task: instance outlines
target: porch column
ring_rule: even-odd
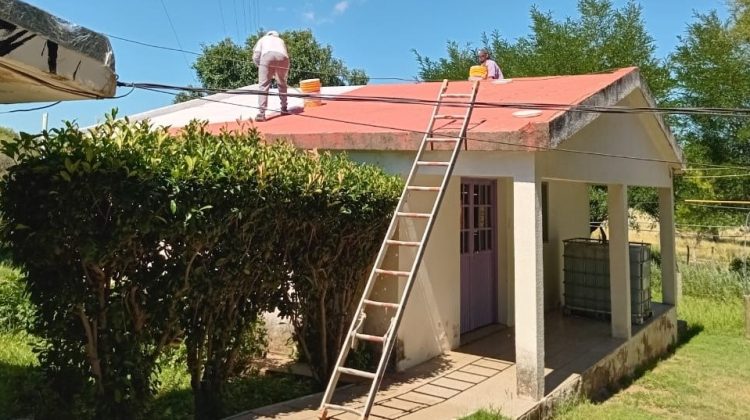
[[[612,337],[629,339],[631,335],[631,299],[628,231],[628,211],[627,186],[620,184],[610,184],[607,197],[609,220],[609,250],[611,317]]]
[[[676,271],[675,229],[674,222],[674,201],[672,188],[658,188],[659,204],[660,244],[661,260],[663,303],[677,305],[679,297],[679,282]]]
[[[518,396],[529,397],[537,401],[544,397],[544,313],[542,233],[541,182],[537,182],[534,170],[534,161],[532,160],[527,173],[514,177],[513,194],[514,269],[515,297],[515,339],[517,382]]]

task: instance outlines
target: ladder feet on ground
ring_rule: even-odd
[[[395,337],[419,268],[435,219],[467,131],[479,85],[478,81],[473,83],[471,93],[446,93],[449,81],[445,80],[442,85],[426,131],[406,181],[405,188],[397,205],[374,265],[367,282],[341,351],[338,357],[320,406],[320,419],[327,419],[329,411],[341,411],[353,414],[362,419],[367,419],[372,408],[395,342]],[[371,382],[364,406],[357,410],[342,405],[330,404],[341,374],[350,375],[370,380]],[[381,343],[383,347],[376,371],[371,372],[345,367],[348,351],[357,344],[357,340]],[[387,330],[383,336],[359,333],[366,311],[377,307],[386,310],[395,309]],[[375,283],[385,276],[407,279],[405,282],[396,282],[401,288],[398,303],[386,302],[372,299],[371,295],[375,288]],[[383,268],[388,249],[397,249],[402,247],[416,248],[416,252],[403,254],[399,257],[403,262],[407,254],[411,254],[412,262],[408,270],[396,270]],[[461,129],[456,137],[435,137],[434,131],[435,123],[438,119],[461,120]],[[404,219],[424,219],[427,223],[409,221],[423,231],[419,240],[402,240],[398,234],[399,223],[408,222]],[[426,186],[414,185],[415,178],[420,171],[425,172],[424,167],[442,167],[445,171],[432,171],[431,174],[441,177],[440,186]],[[410,194],[420,192],[433,192],[437,194],[419,194],[420,198],[431,199],[432,203],[429,211],[411,211],[405,206]],[[451,150],[450,160],[440,161],[425,159],[425,152],[432,148],[433,143],[445,143],[445,151]],[[461,107],[465,109],[464,115],[440,114],[441,106],[454,109]],[[443,103],[443,98],[465,98],[465,101],[448,101]]]

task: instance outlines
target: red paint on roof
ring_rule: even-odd
[[[310,148],[364,150],[414,150],[423,136],[419,133],[409,133],[401,130],[425,131],[432,109],[432,105],[399,104],[376,102],[358,102],[328,101],[323,106],[306,108],[301,114],[277,117],[255,125],[268,138],[288,138],[299,147]],[[491,81],[481,81],[476,101],[518,103],[546,103],[576,105],[638,69],[626,68],[607,73],[582,75],[523,78],[514,79],[508,84],[495,84]],[[478,108],[473,111],[468,137],[488,140],[488,142],[469,142],[469,149],[492,150],[500,148],[497,144],[490,144],[489,140],[518,144],[537,145],[546,143],[549,139],[549,123],[565,111],[543,111],[539,117],[519,118],[511,114],[519,109],[507,108]],[[441,82],[427,83],[370,85],[353,90],[345,95],[356,97],[371,96],[436,100]],[[470,93],[471,81],[450,82],[448,93]],[[208,129],[217,133],[222,128],[239,129],[237,122],[210,124]],[[458,130],[458,124],[454,123],[445,130]],[[442,127],[447,121],[437,121],[435,127]],[[368,126],[359,124],[393,127],[387,128]]]

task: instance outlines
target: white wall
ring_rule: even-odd
[[[656,160],[669,160],[669,144],[652,117],[639,114],[602,114],[570,138],[562,142],[557,148],[567,150],[584,151],[591,154],[572,153],[561,151],[551,151],[539,152],[539,176],[548,179],[568,180],[600,184],[623,184],[633,186],[671,187],[672,183],[670,165]],[[638,105],[643,96],[637,90],[622,103]],[[618,157],[596,155],[597,153],[618,156]],[[629,159],[639,158],[644,160]]]
[[[548,182],[548,241],[544,246],[544,301],[546,311],[562,305],[563,256],[563,239],[588,236],[589,211],[587,183],[672,187],[670,164],[654,161],[669,155],[669,146],[659,129],[647,115],[602,115],[559,146],[564,149],[643,158],[639,160],[555,151],[525,152],[461,152],[427,248],[415,287],[410,298],[398,336],[399,342],[395,350],[399,369],[409,368],[460,344],[460,258],[459,242],[460,220],[459,194],[461,177],[484,177],[497,179],[498,214],[498,321],[514,326],[513,207],[513,175],[527,172],[530,164],[534,164],[537,180]],[[416,153],[352,151],[348,153],[353,160],[379,165],[390,173],[407,175]],[[413,238],[415,221],[399,227],[400,238]],[[390,255],[401,269],[407,269],[405,255]],[[395,281],[379,292],[393,300]],[[423,177],[424,185],[434,185],[440,180],[438,175]],[[426,158],[447,159],[447,152],[429,152]],[[639,91],[627,98],[626,103],[639,104]],[[410,211],[419,211],[420,200],[412,200]],[[372,315],[369,325],[377,324]]]
[[[563,240],[578,237],[589,237],[589,201],[587,184],[556,181],[548,181],[548,219],[547,226],[548,240],[544,245],[544,277],[545,311],[553,310],[561,306],[563,302]]]
[[[399,370],[408,368],[458,346],[460,341],[460,251],[458,238],[460,226],[460,178],[454,176],[450,181],[444,197],[444,201],[432,230],[418,274],[417,280],[408,301],[398,335],[400,345],[396,349]],[[424,221],[417,220],[399,224],[399,238],[405,240],[416,240],[416,234],[422,232]],[[408,211],[426,211],[426,204],[432,201],[430,197],[433,193],[421,193],[418,197],[425,198],[410,200]],[[411,256],[415,250],[403,248],[400,258],[400,269],[408,270],[413,260]],[[438,185],[440,176],[421,177],[415,182],[419,185]],[[405,280],[400,281],[402,289]]]

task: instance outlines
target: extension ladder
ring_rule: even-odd
[[[319,409],[321,419],[328,419],[328,410],[346,411],[367,420],[374,403],[375,398],[386,369],[408,298],[415,281],[420,263],[438,211],[467,131],[478,89],[478,81],[473,82],[471,92],[467,94],[447,93],[448,81],[444,79],[427,128],[419,147],[402,193],[356,311],[346,338],[338,357]],[[341,373],[370,380],[371,384],[364,407],[360,410],[330,403]],[[344,367],[350,349],[356,345],[357,340],[381,344],[383,348],[376,372],[371,372]],[[370,296],[380,275],[407,279],[399,302],[395,303],[371,300]],[[359,333],[364,323],[367,308],[381,308],[387,311],[396,310],[383,337]],[[383,263],[389,247],[405,247],[416,248],[414,260],[409,271],[383,269]],[[416,241],[406,241],[396,239],[399,221],[407,219],[421,219],[427,221],[420,239]],[[430,193],[433,198],[430,212],[410,212],[405,210],[405,205],[411,193]],[[417,173],[424,167],[437,168],[443,175],[439,186],[422,186],[414,184]],[[445,120],[462,121],[458,137],[438,136],[433,132],[436,120]],[[433,150],[435,144],[445,144],[451,146],[450,159],[445,161],[431,160],[424,160],[426,150]],[[466,108],[462,114],[440,114],[441,106],[455,108]],[[443,102],[445,98],[456,98],[459,100]]]

